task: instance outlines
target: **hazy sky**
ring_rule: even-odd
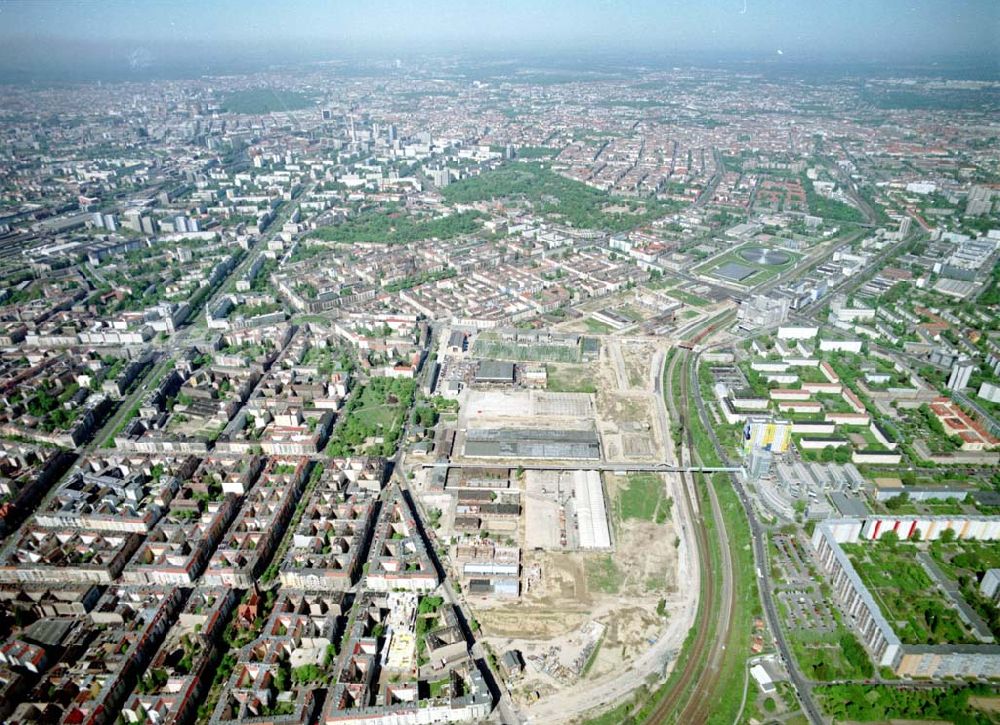
[[[13,58],[23,66],[37,57],[41,63],[68,51],[78,59],[114,48],[140,50],[161,58],[212,48],[262,53],[280,63],[283,50],[291,54],[304,48],[330,54],[371,51],[394,53],[468,51],[517,52],[597,49],[603,52],[633,51],[776,54],[781,49],[783,57],[810,56],[839,61],[899,56],[910,60],[955,55],[976,55],[996,59],[1000,52],[1000,0],[349,0],[4,0],[0,0],[0,48],[0,65]]]

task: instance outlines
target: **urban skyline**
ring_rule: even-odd
[[[988,725],[1000,701],[1000,85],[990,33],[994,4],[740,2],[429,4],[78,2],[0,3],[0,601],[0,721],[10,725],[427,725],[445,723],[812,725],[927,720]]]

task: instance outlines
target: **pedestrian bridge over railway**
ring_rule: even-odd
[[[422,464],[423,468],[453,468],[473,469],[520,468],[524,470],[545,471],[560,471],[593,470],[617,473],[647,472],[666,473],[713,473],[720,472],[731,473],[741,471],[739,467],[678,466],[665,464],[620,463],[616,462],[582,461],[570,464],[554,463],[537,463],[521,462],[515,465],[500,460],[495,463],[463,462],[453,462],[430,462]]]

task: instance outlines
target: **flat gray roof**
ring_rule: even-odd
[[[36,621],[24,630],[22,638],[52,647],[59,646],[76,624],[75,620],[63,618],[49,618]]]
[[[831,492],[830,498],[834,505],[841,515],[863,517],[869,515],[869,511],[862,500],[852,496],[839,492]]]
[[[514,363],[505,361],[483,360],[480,364],[475,376],[477,380],[493,380],[512,381],[514,378]]]
[[[573,459],[600,459],[600,442],[597,433],[591,430],[490,429],[473,429],[466,432],[464,455],[472,457]]]
[[[710,273],[715,276],[736,281],[741,281],[753,275],[758,271],[754,268],[737,262],[730,261],[722,264]]]

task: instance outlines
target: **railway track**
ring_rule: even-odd
[[[728,544],[723,530],[718,528],[723,562],[723,586],[720,590],[709,566],[704,567],[707,575],[702,578],[702,588],[697,619],[697,631],[682,672],[667,694],[659,701],[646,721],[650,723],[701,723],[707,721],[712,703],[710,695],[718,681],[720,661],[729,632],[734,593],[732,586],[726,586],[727,577],[731,576],[731,562],[726,566],[729,556]],[[680,364],[687,368],[689,356],[687,352],[680,350],[672,359],[664,375],[669,404],[678,420],[686,419],[689,408],[689,375],[681,374],[681,391],[673,391],[673,382],[676,365]],[[695,486],[682,485],[681,489],[696,532],[695,536],[700,562],[710,562],[711,550],[708,535],[701,515],[694,515],[701,508],[691,494]],[[724,526],[714,492],[709,486],[709,498],[718,527]],[[687,423],[684,427],[689,455],[696,455],[691,425]],[[676,404],[678,393],[681,405]],[[728,602],[724,599],[728,588]],[[713,627],[713,620],[719,626]]]
[[[717,699],[723,663],[726,653],[726,645],[732,633],[732,615],[735,605],[735,588],[732,581],[733,571],[732,554],[723,516],[713,485],[706,481],[706,488],[713,518],[715,522],[715,533],[719,541],[719,567],[722,573],[721,589],[717,597],[717,613],[712,610],[711,615],[717,617],[714,632],[707,655],[707,661],[683,710],[676,722],[681,723],[703,723],[708,722]],[[688,397],[693,371],[681,377],[684,383],[682,398],[685,409],[690,411]],[[688,420],[688,443],[693,456],[697,456],[690,424]],[[708,536],[702,526],[702,533]]]

